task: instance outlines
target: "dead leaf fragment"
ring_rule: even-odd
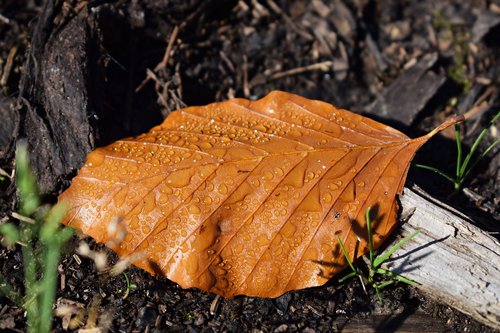
[[[337,235],[341,236],[350,255],[354,257],[362,255],[367,249],[364,214],[368,206],[374,207],[375,246],[379,246],[395,226],[397,210],[396,195],[401,193],[410,162],[418,148],[437,132],[460,119],[451,120],[422,138],[410,139],[400,132],[380,123],[320,101],[310,100],[284,92],[273,92],[258,101],[235,99],[200,107],[190,107],[172,113],[162,124],[135,138],[124,139],[90,153],[85,164],[69,189],[58,198],[69,202],[72,207],[65,220],[66,224],[79,229],[99,242],[114,244],[113,248],[121,257],[129,257],[138,252],[144,254],[133,264],[152,273],[163,274],[185,288],[195,287],[227,297],[243,294],[264,297],[276,297],[290,290],[321,285],[347,265],[338,247]],[[123,242],[115,243],[108,234],[108,226],[118,216],[123,219],[126,235]]]

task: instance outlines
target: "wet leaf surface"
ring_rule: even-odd
[[[346,266],[346,262],[338,246],[337,235],[342,238],[350,256],[358,257],[367,251],[364,215],[368,206],[373,207],[374,241],[376,248],[395,227],[397,212],[396,195],[401,193],[410,162],[418,148],[437,132],[456,122],[457,118],[448,121],[427,135],[414,140],[390,127],[323,102],[311,100],[283,92],[273,92],[258,101],[235,99],[200,107],[191,107],[172,113],[164,122],[147,133],[134,138],[123,139],[89,154],[86,163],[68,190],[58,198],[72,204],[65,223],[80,230],[101,242],[107,243],[122,257],[141,255],[133,264],[152,273],[165,275],[185,288],[195,287],[229,297],[240,294],[264,297],[277,297],[287,291],[321,285]],[[118,216],[123,220],[117,226],[111,222]],[[124,240],[120,241],[120,227],[124,232]]]

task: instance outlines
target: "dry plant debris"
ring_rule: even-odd
[[[322,285],[347,265],[336,239],[341,238],[350,257],[357,258],[368,250],[364,215],[367,207],[372,206],[373,239],[375,248],[379,246],[396,225],[397,209],[396,195],[401,193],[411,159],[422,144],[439,131],[463,119],[458,117],[449,120],[425,136],[413,139],[390,127],[323,102],[306,99],[296,95],[276,91],[257,101],[235,99],[200,107],[190,107],[174,112],[160,125],[137,137],[123,139],[89,154],[85,165],[59,200],[68,202],[71,208],[64,222],[103,243],[123,237],[123,242],[108,243],[121,257],[134,258],[133,264],[154,274],[163,274],[185,288],[194,287],[228,297],[242,294],[263,297],[276,297],[290,290]],[[118,216],[123,219],[119,226],[108,226]]]

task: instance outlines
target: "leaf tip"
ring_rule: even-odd
[[[464,115],[457,115],[447,119],[441,124],[434,129],[425,136],[425,137],[429,139],[429,138],[451,126],[464,121],[467,119]]]

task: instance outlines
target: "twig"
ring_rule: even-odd
[[[180,24],[179,28],[181,29],[183,28],[204,11],[207,6],[213,2],[213,0],[206,0],[201,3],[196,10],[192,13]]]
[[[13,169],[11,174],[7,173],[4,169],[0,168],[0,176],[3,176],[9,178],[11,180],[13,179],[14,175],[14,171]]]
[[[166,50],[163,58],[161,62],[157,64],[157,65],[154,70],[156,72],[165,68],[167,64],[174,44],[177,39],[177,38],[179,31],[179,27],[180,26],[176,25],[173,30],[168,42]]]
[[[317,70],[325,72],[330,70],[332,69],[334,64],[333,61],[323,61],[325,62],[321,62],[305,66],[303,66],[284,71],[280,72],[278,72],[270,76],[269,80],[274,80],[288,76],[300,74],[309,71],[313,71]]]
[[[138,85],[134,92],[137,93],[152,79],[156,78],[155,82],[158,84],[157,89],[160,84],[154,73],[158,73],[160,70],[164,70],[166,67],[174,44],[177,38],[180,29],[178,25],[176,25],[173,30],[168,42],[167,47],[161,62],[157,64],[155,68],[154,67],[154,72],[147,68],[147,73],[146,78]]]
[[[6,24],[10,24],[10,19],[5,16],[1,14],[0,15],[0,21],[1,21]]]
[[[225,53],[225,52],[221,50],[219,53],[220,56],[223,61],[227,66],[232,73],[236,72],[235,71],[235,68],[233,64],[226,54]]]
[[[221,301],[221,297],[218,295],[216,295],[216,296],[211,303],[210,308],[210,313],[211,315],[215,315],[216,314]]]
[[[467,120],[480,117],[484,112],[488,110],[491,104],[491,100],[495,99],[498,90],[494,87],[490,87],[480,96],[478,98],[472,107],[466,112],[464,114],[465,119]],[[490,101],[487,101],[488,98]]]
[[[260,4],[258,0],[252,0],[251,2],[252,8],[253,6],[252,14],[256,19],[260,19],[263,17],[269,16],[270,14],[268,10],[261,4]]]
[[[243,56],[243,89],[244,97],[248,98],[250,94],[250,92],[248,80],[248,61],[247,56],[245,53]]]
[[[285,21],[292,29],[294,31],[298,34],[305,38],[307,40],[312,40],[315,38],[312,36],[307,32],[299,28],[285,12],[272,0],[267,0],[267,2],[270,8],[277,14],[282,16],[282,17]]]
[[[23,222],[25,222],[31,224],[36,224],[36,221],[33,219],[29,217],[24,216],[15,212],[12,212],[11,215],[14,218]]]
[[[15,46],[11,48],[7,57],[7,59],[2,76],[0,80],[0,86],[4,86],[7,84],[10,73],[12,69],[13,63],[14,58],[18,48],[19,47]]]

